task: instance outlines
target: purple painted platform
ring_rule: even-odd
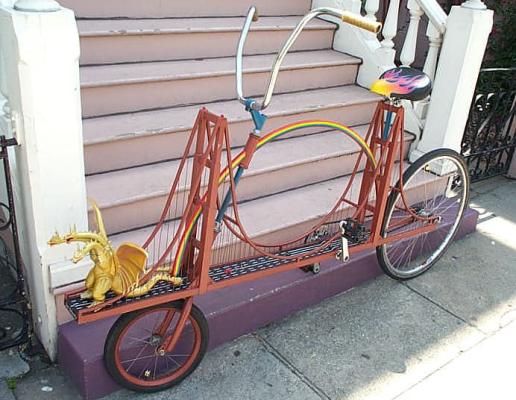
[[[345,291],[374,277],[381,273],[374,250],[354,255],[351,261],[343,268],[338,261],[329,261],[321,264],[321,272],[317,275],[308,274],[299,270],[290,271],[260,280],[220,290],[198,298],[196,303],[206,315],[210,330],[210,349],[283,318],[292,313],[318,303],[325,299]],[[102,357],[105,338],[115,318],[80,326],[73,322],[59,326],[58,350],[60,366],[76,385],[83,396],[89,400],[99,398],[119,389],[118,385],[113,382],[105,370]],[[468,208],[458,234],[458,238],[474,231],[479,214]]]

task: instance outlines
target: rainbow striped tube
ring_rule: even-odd
[[[339,131],[349,137],[358,144],[374,167],[376,167],[376,160],[371,150],[366,142],[357,132],[350,128],[333,121],[319,120],[309,120],[305,121],[301,121],[284,126],[273,131],[261,138],[257,145],[257,150],[270,141],[288,133],[301,129],[315,127],[324,127]],[[202,211],[202,207],[198,206],[194,213],[192,219],[187,224],[183,235],[179,243],[173,267],[173,275],[177,278],[180,266],[183,258],[187,243],[191,235],[192,231],[198,220]],[[232,160],[231,166],[233,170],[238,166],[246,156],[245,149]],[[225,181],[229,174],[229,169],[227,166],[221,173],[218,184],[220,185]]]

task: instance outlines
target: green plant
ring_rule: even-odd
[[[489,40],[485,58],[483,67],[509,67],[516,66],[516,1],[512,0],[485,0],[486,5],[495,12],[493,29]]]
[[[6,379],[6,384],[8,388],[8,389],[12,391],[16,389],[17,385],[17,379],[15,378],[10,378]]]

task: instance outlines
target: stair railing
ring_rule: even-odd
[[[406,35],[400,48],[396,49],[395,38],[399,30],[399,22],[400,0],[390,0],[383,26],[381,42],[377,37],[352,28],[331,18],[325,18],[340,25],[335,35],[333,49],[361,58],[363,62],[360,67],[356,82],[367,89],[379,75],[386,70],[396,66],[396,54],[399,53],[399,64],[410,67],[415,61],[421,19],[425,14],[429,21],[425,32],[429,46],[423,65],[423,71],[431,77],[434,83],[433,91],[428,98],[418,102],[404,102],[406,123],[405,128],[416,135],[416,139],[412,146],[411,159],[415,159],[425,152],[437,147],[445,147],[459,150],[467,113],[492,24],[492,11],[487,9],[481,0],[467,0],[460,6],[453,6],[448,16],[436,0],[408,0],[406,4],[410,19]],[[312,7],[333,6],[347,9],[355,13],[365,12],[365,18],[376,22],[380,4],[380,0],[365,0],[364,4],[359,0],[313,0]]]
[[[418,30],[421,18],[424,14],[428,17],[429,23],[426,32],[429,42],[430,48],[424,66],[424,71],[433,78],[435,74],[440,46],[442,42],[442,36],[446,30],[446,21],[447,15],[436,0],[408,0],[407,6],[410,16],[409,26],[401,52],[400,58],[402,65],[409,66],[414,62],[416,53]],[[392,0],[390,2],[382,33],[384,38],[380,43],[381,48],[386,49],[391,49],[395,46],[393,40],[398,30],[398,16],[400,0]],[[378,0],[368,0],[366,4],[366,11],[368,3],[373,3],[373,7],[368,7],[371,13],[366,17],[376,20],[376,14],[379,8]],[[394,62],[393,58],[390,62]]]
[[[424,63],[423,70],[433,81],[435,77],[440,50],[443,36],[446,31],[446,23],[447,15],[436,0],[408,0],[406,7],[410,15],[410,19],[406,35],[400,51],[400,60],[402,66],[411,66],[415,61],[418,42],[418,31],[422,16],[426,15],[429,21],[426,32],[429,44],[429,49]],[[394,39],[399,31],[398,27],[400,4],[400,0],[390,0],[382,32],[383,40],[377,44],[378,47],[376,51],[379,69],[384,70],[394,66],[396,52]],[[416,103],[405,102],[404,106],[407,111],[407,129],[418,136],[423,130],[427,111],[431,97]],[[379,9],[379,0],[367,0],[365,5],[366,17],[376,22],[376,15]],[[376,77],[368,77],[366,85],[370,84],[370,80],[376,79]]]
[[[381,41],[375,36],[360,32],[354,32],[344,27],[337,32],[334,46],[336,50],[343,51],[362,58],[364,62],[360,69],[357,79],[358,84],[368,88],[376,78],[384,71],[395,66],[395,60],[396,52],[394,40],[399,30],[398,26],[400,5],[400,0],[390,0],[389,5],[381,33],[383,37]],[[400,52],[401,66],[412,66],[416,57],[419,25],[423,14],[427,15],[429,22],[426,32],[429,42],[429,49],[423,69],[433,80],[435,76],[443,34],[445,33],[447,15],[436,0],[408,0],[407,7],[410,16],[410,20],[406,36]],[[405,102],[407,130],[417,135],[421,133],[424,127],[424,121],[430,98],[428,98],[417,103]],[[356,13],[361,13],[362,4],[361,0],[313,0],[313,7],[337,5]],[[380,4],[380,0],[366,0],[364,5],[365,17],[371,21],[376,23]]]

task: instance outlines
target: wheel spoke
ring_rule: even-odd
[[[382,229],[382,236],[386,238],[402,233],[408,233],[410,237],[394,242],[389,242],[382,245],[377,253],[382,268],[393,277],[401,279],[407,279],[418,275],[428,269],[442,254],[455,234],[467,203],[469,187],[469,182],[466,170],[456,154],[449,150],[437,150],[426,155],[409,167],[403,176],[404,190],[404,199],[399,189],[394,189],[391,196],[395,196],[388,204],[385,214],[385,219]],[[410,231],[423,227],[429,223],[437,224],[434,230],[410,236]],[[398,224],[414,212],[422,217],[411,222],[400,227]],[[428,221],[433,218],[433,222]]]
[[[106,344],[107,351],[105,355],[106,362],[111,366],[107,369],[112,375],[117,376],[117,380],[130,389],[167,386],[181,380],[194,369],[206,350],[206,336],[198,321],[200,317],[206,327],[206,322],[200,311],[194,305],[187,319],[187,325],[181,334],[177,343],[170,352],[165,351],[161,347],[165,338],[173,335],[176,325],[172,320],[173,315],[179,315],[184,306],[181,302],[174,302],[169,304],[134,312],[131,318],[122,317],[115,323],[114,329],[121,319],[121,329],[115,329],[115,337]],[[164,336],[157,334],[157,331],[164,332]]]
[[[166,355],[166,358],[171,360],[172,361],[179,367],[181,366],[172,356],[168,355]]]
[[[140,351],[134,360],[133,359],[131,364],[127,369],[128,372],[132,367],[136,361],[147,347],[147,345],[145,345]]]
[[[148,345],[152,345],[151,344],[150,342],[143,339],[141,339],[133,337],[129,337],[129,339],[134,341],[136,342],[140,342]]]
[[[137,357],[133,359],[121,361],[122,364],[130,362],[133,362],[149,358],[154,357],[155,357],[155,354],[150,354],[152,355],[149,355],[141,357]]]

